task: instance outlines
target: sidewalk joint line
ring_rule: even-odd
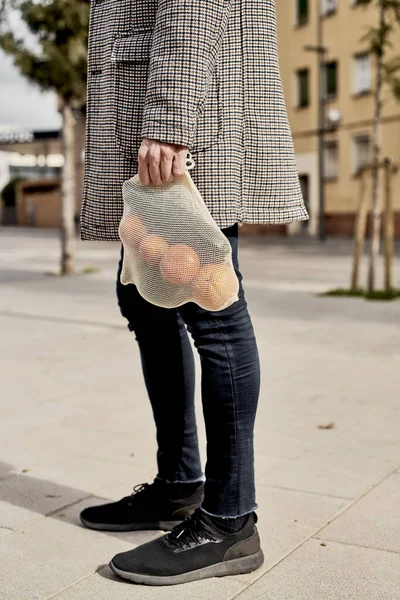
[[[344,437],[354,428],[360,425],[360,422],[355,422],[345,427],[341,427],[340,430],[337,430],[335,436],[324,440],[321,436],[321,440],[314,445],[309,446],[299,453],[293,456],[285,458],[286,463],[290,463],[316,451],[322,447],[325,446],[325,447],[331,443],[336,443],[339,438]],[[269,475],[280,469],[282,465],[276,465],[270,469],[266,473],[266,475]],[[273,432],[280,434],[285,434],[284,429],[278,428],[273,428]],[[351,499],[348,497],[343,497],[337,496],[338,498]],[[296,440],[302,441],[294,436]],[[286,488],[282,487],[282,489],[292,489],[290,488]],[[336,497],[335,495],[330,497]]]
[[[70,503],[60,507],[50,512],[45,515],[44,514],[45,518],[54,516],[55,515],[59,512],[67,509],[82,502],[94,497],[94,494],[89,494],[81,498]]]
[[[393,550],[384,548],[369,546],[362,544],[355,543],[332,539],[326,538],[321,538],[316,536],[312,538],[321,541],[325,541],[327,544],[332,543],[348,546],[352,546],[357,548],[361,548],[371,550],[390,553],[393,554],[400,555],[400,550]]]
[[[326,494],[321,492],[317,492],[303,489],[293,488],[258,482],[257,485],[274,489],[278,489],[282,490],[312,495],[322,497],[335,499],[339,500],[350,501],[353,499],[351,497],[339,496],[334,495],[330,494]]]
[[[88,574],[84,576],[65,587],[51,595],[43,599],[44,600],[50,600],[57,597],[58,596],[75,586],[84,581],[96,573],[96,571],[93,571]]]
[[[27,521],[24,522],[11,529],[3,526],[2,529],[10,529],[10,531],[4,535],[9,535],[12,533],[20,533],[34,525],[39,522],[47,518],[52,517],[59,512],[67,509],[83,501],[87,500],[91,498],[96,497],[94,494],[90,494],[72,502],[60,507],[50,512],[45,514],[39,513]]]

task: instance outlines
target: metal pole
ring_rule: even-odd
[[[323,43],[323,16],[321,13],[321,5],[320,0],[316,0],[317,14],[317,46],[319,50],[317,53],[318,57],[318,160],[319,182],[319,237],[320,241],[325,241],[326,237],[325,232],[325,202],[324,167],[324,141],[325,119],[325,113],[323,79],[324,59],[325,55]]]

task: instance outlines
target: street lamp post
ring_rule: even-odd
[[[319,173],[319,194],[320,198],[319,215],[319,237],[320,241],[325,241],[325,192],[324,169],[324,146],[325,114],[323,80],[324,59],[326,50],[323,45],[323,19],[320,11],[318,11],[317,24],[317,44],[319,48],[318,57],[318,86],[319,92],[318,115],[318,119]]]
[[[319,216],[318,233],[320,241],[325,241],[326,237],[325,226],[325,195],[324,172],[324,146],[325,124],[325,106],[324,79],[323,75],[325,56],[327,49],[323,44],[323,16],[320,9],[320,0],[316,0],[317,12],[317,46],[306,45],[303,49],[308,52],[313,52],[317,54],[318,62],[318,74],[317,78],[318,96],[318,156],[319,210]]]

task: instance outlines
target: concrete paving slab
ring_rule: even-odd
[[[151,417],[150,410],[150,404],[141,385],[139,390],[135,389],[127,379],[125,386],[130,389],[132,396],[132,402],[123,408],[121,407],[118,411],[114,411],[111,406],[108,410],[104,409],[100,411],[93,406],[89,407],[82,406],[78,414],[72,414],[64,419],[62,422],[63,427],[84,430],[93,430],[99,432],[121,433],[127,436],[131,436],[132,440],[143,432],[143,428],[149,429],[149,433],[154,432],[154,423]],[[135,397],[141,399],[140,406],[138,401],[134,401]],[[121,382],[122,387],[124,387],[124,383]]]
[[[393,358],[382,358],[377,351],[375,357],[360,357],[343,349],[329,352],[330,338],[326,339],[324,348],[315,343],[314,334],[312,338],[314,345],[302,344],[301,340],[290,341],[290,333],[286,331],[286,339],[279,338],[283,348],[270,348],[261,353],[263,368],[263,382],[258,413],[258,426],[263,437],[265,427],[301,442],[308,450],[330,440],[354,427],[360,426],[359,439],[367,439],[362,433],[361,428],[366,421],[370,421],[372,425],[376,414],[381,410],[381,404],[375,399],[383,397],[387,420],[400,426],[399,409],[396,390],[400,387],[400,371],[397,360]],[[282,328],[278,326],[276,332],[270,332],[274,340],[283,335]],[[334,422],[334,430],[321,430],[318,426]],[[383,442],[387,436],[383,431],[377,432]],[[330,337],[336,336],[333,328],[329,333]],[[379,373],[379,377],[371,377],[372,372]],[[372,434],[376,440],[377,436],[372,430]],[[350,371],[349,360],[352,366]]]
[[[391,397],[395,398],[395,404],[388,409],[388,403],[385,397],[383,404],[379,404],[379,408],[374,410],[368,416],[363,418],[360,423],[351,430],[351,434],[353,438],[359,440],[372,444],[382,444],[396,448],[400,448],[400,404],[398,401],[398,390],[392,390]]]
[[[17,527],[22,524],[35,520],[41,517],[40,513],[19,507],[0,500],[0,527],[6,527],[12,529]]]
[[[374,484],[378,479],[391,471],[400,461],[400,447],[382,443],[378,440],[374,443],[352,439],[352,430],[339,436],[330,442],[312,450],[308,453],[285,464],[267,475],[266,482],[270,485],[286,488],[296,489],[334,496],[349,498],[354,498]]]
[[[2,382],[2,402],[0,479],[16,472],[24,478],[22,489],[34,487],[40,501],[33,507],[20,493],[10,504],[12,511],[33,511],[34,520],[20,527],[18,534],[0,528],[0,543],[10,577],[4,592],[8,600],[46,600],[54,594],[77,593],[82,599],[160,593],[160,589],[138,588],[108,579],[108,569],[92,574],[116,552],[149,539],[155,533],[127,534],[99,534],[78,527],[78,513],[82,506],[104,500],[90,498],[44,518],[41,512],[48,509],[39,496],[47,482],[52,482],[54,495],[64,496],[66,487],[81,497],[94,493],[114,500],[129,493],[133,484],[151,480],[155,473],[154,426],[141,375],[139,357],[134,337],[128,333],[115,301],[115,273],[119,244],[78,243],[78,268],[90,264],[102,270],[94,276],[61,278],[43,274],[58,267],[58,241],[53,232],[18,230],[0,235],[0,310]],[[391,468],[398,458],[400,363],[400,302],[384,304],[313,296],[313,290],[347,283],[351,247],[307,246],[265,240],[262,244],[244,243],[241,264],[248,286],[247,296],[258,337],[263,373],[256,437],[259,523],[267,566],[275,563],[336,514],[348,501],[338,496],[354,497]],[[163,591],[175,598],[177,593],[189,597],[231,597],[255,579],[256,574],[231,580],[211,581]],[[280,580],[284,592],[273,596],[282,600],[291,589],[291,558],[284,560]],[[342,554],[332,557],[340,579]],[[296,565],[297,572],[308,569],[308,555],[304,553],[304,563]],[[352,592],[353,574],[344,570],[344,576]],[[318,424],[336,423],[332,430],[318,429]],[[385,532],[384,543],[393,546],[393,539]],[[87,576],[88,588],[79,589],[86,582],[74,583]],[[204,440],[198,404],[202,450]],[[364,528],[352,529],[362,539]],[[313,600],[325,600],[320,593]]]
[[[151,481],[153,473],[149,468],[138,465],[132,465],[117,462],[91,459],[82,457],[59,455],[56,460],[47,462],[41,465],[37,464],[27,476],[37,479],[35,485],[40,486],[42,481],[52,481],[56,491],[74,484],[81,499],[89,495],[97,495],[113,499],[127,495],[132,491],[132,487],[138,483]]]
[[[347,505],[347,501],[308,493],[273,488],[259,484],[257,491],[257,500],[259,507],[256,512],[259,518],[257,525],[265,558],[265,563],[259,571],[241,576],[239,580],[252,581],[262,572],[270,568],[273,564],[312,534],[322,523],[327,522],[342,509]]]
[[[137,463],[152,467],[151,472],[154,472],[156,451],[155,430],[154,424],[150,420],[140,431],[131,433],[101,430],[86,430],[70,427],[63,427],[61,423],[55,419],[53,423],[47,423],[32,429],[28,427],[21,427],[20,431],[24,434],[24,444],[18,448],[18,444],[10,433],[5,435],[7,442],[7,447],[4,457],[15,462],[15,458],[28,469],[30,465],[29,454],[33,458],[45,453],[45,448],[42,440],[46,438],[53,451],[48,457],[50,462],[57,456],[61,459],[71,457],[85,457],[89,459],[103,460],[105,462],[119,462],[131,465]],[[95,409],[93,408],[92,418],[95,419]],[[22,459],[27,455],[27,461]],[[106,437],[107,444],[103,443]]]
[[[15,471],[12,466],[3,462],[0,462],[0,480],[1,480],[13,474]]]
[[[340,599],[363,600],[398,600],[400,585],[400,555],[393,553],[328,542],[326,547],[321,546],[319,540],[311,540],[238,596],[239,600],[311,600],[336,600]]]
[[[106,538],[111,537],[121,540],[125,544],[129,544],[131,548],[135,547],[164,534],[164,532],[158,531],[152,531],[148,530],[133,532],[96,532],[84,527],[80,521],[79,515],[82,510],[87,507],[103,504],[109,502],[110,498],[97,497],[93,496],[78,503],[70,506],[65,509],[62,509],[51,515],[51,518],[73,525],[84,530],[90,539],[94,534],[97,538],[99,533]],[[104,542],[107,544],[107,538]]]
[[[257,424],[255,432],[255,450],[257,458],[256,467],[256,476],[258,481],[262,482],[268,473],[289,460],[300,456],[310,449],[313,443],[301,440],[290,434]]]
[[[92,492],[96,495],[113,499],[118,499],[131,493],[134,485],[145,482],[151,482],[154,477],[154,470],[148,468],[141,465],[134,464],[133,466],[110,462],[106,463],[101,460],[95,460],[84,458],[79,458],[79,463],[83,466],[80,474],[82,487],[84,484],[84,479],[90,480],[90,487]],[[57,468],[53,466],[54,472]],[[86,488],[89,487],[86,483]]]
[[[83,430],[71,427],[64,427],[55,419],[53,423],[35,427],[32,431],[26,427],[23,450],[29,449],[34,457],[43,449],[43,435],[47,439],[52,449],[52,455],[94,458],[98,460],[121,462],[129,464],[137,462],[154,465],[156,451],[155,432],[154,424],[150,421],[140,432],[130,433],[101,430]],[[7,455],[15,459],[22,455],[22,448],[18,451],[18,444],[12,442],[11,436],[6,436],[10,444],[7,450]],[[107,444],[104,444],[104,437],[107,437]],[[95,418],[95,408],[91,417]],[[142,447],[145,440],[145,448]],[[24,428],[20,427],[25,434]],[[50,461],[53,456],[49,456]]]
[[[2,536],[10,534],[10,532],[13,530],[6,528],[0,527],[0,537],[2,537]]]
[[[346,512],[320,532],[319,536],[323,539],[355,544],[400,553],[400,471],[385,480],[366,496],[356,503]]]
[[[64,486],[60,486],[51,481],[41,480],[25,475],[16,475],[0,481],[0,526],[14,528],[42,516],[50,513],[62,507],[78,501],[87,495],[87,492]]]
[[[0,559],[2,576],[1,589],[2,598],[9,600],[35,600],[44,599],[80,579],[96,571],[98,567],[108,563],[115,554],[129,549],[133,546],[132,538],[128,541],[117,535],[110,535],[85,529],[77,524],[77,516],[81,508],[87,504],[74,506],[58,515],[42,519],[6,536],[0,537]],[[149,540],[153,534],[149,532],[145,541],[142,531],[138,537],[140,543]]]
[[[159,587],[141,586],[119,580],[106,568],[54,597],[58,600],[107,600],[111,599],[116,600],[157,600],[208,600],[212,598],[220,600],[227,600],[242,590],[243,584],[233,578],[217,578],[174,586]]]

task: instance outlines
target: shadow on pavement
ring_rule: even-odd
[[[12,465],[0,461],[0,503],[5,503],[27,511],[18,515],[18,511],[12,513],[8,522],[6,506],[0,517],[0,526],[12,530],[31,524],[37,520],[38,515],[59,520],[65,523],[79,527],[87,531],[89,536],[92,531],[81,525],[79,514],[84,507],[111,501],[108,499],[96,497],[86,491],[73,488],[49,481],[33,477],[27,474],[15,472]],[[130,542],[136,546],[160,535],[161,531],[114,532],[107,531],[96,531],[96,535],[103,534]]]

